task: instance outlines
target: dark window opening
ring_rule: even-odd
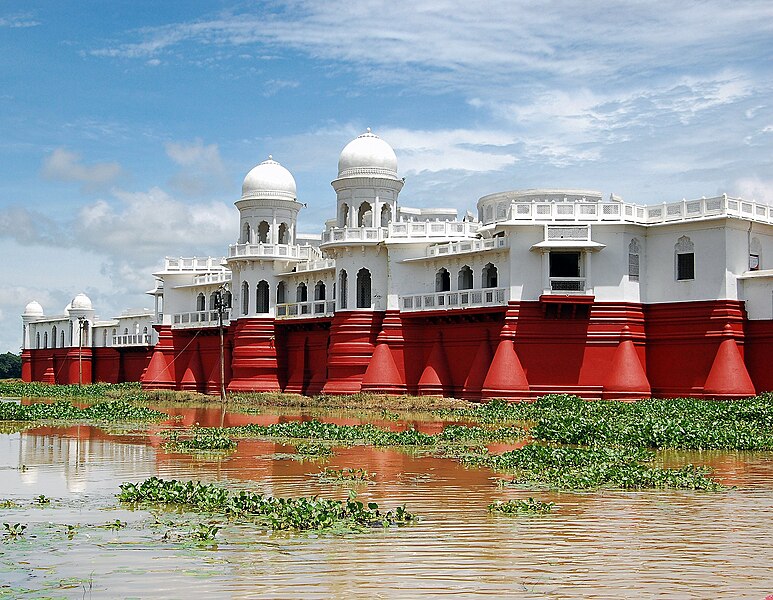
[[[570,252],[550,252],[550,277],[580,277],[580,253]]]
[[[695,272],[694,253],[681,253],[677,255],[677,280],[690,280],[695,278]]]

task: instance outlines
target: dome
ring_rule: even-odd
[[[296,183],[291,173],[284,167],[269,156],[268,160],[262,162],[253,168],[245,177],[242,188],[242,200],[251,199],[296,199]]]
[[[70,310],[92,310],[92,303],[90,299],[83,293],[78,293],[73,299],[70,304]]]
[[[338,165],[338,177],[348,177],[360,175],[378,175],[397,179],[397,158],[391,146],[379,137],[371,132],[368,127],[368,130],[347,144],[341,152]]]
[[[44,312],[41,304],[34,300],[26,305],[24,312],[24,316],[33,317],[39,317],[44,316]]]

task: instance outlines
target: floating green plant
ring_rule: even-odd
[[[521,499],[517,499],[505,501],[498,501],[491,503],[488,507],[489,512],[494,512],[506,514],[546,514],[551,512],[555,506],[555,502],[546,502],[534,499],[532,496],[525,500]]]
[[[34,502],[39,505],[41,506],[48,505],[51,503],[51,499],[42,494],[34,498]]]
[[[190,510],[212,513],[222,513],[235,517],[249,517],[274,530],[318,530],[341,526],[353,529],[365,527],[388,527],[394,525],[403,525],[414,521],[416,517],[402,506],[385,513],[381,512],[376,503],[363,504],[352,494],[345,500],[335,500],[316,497],[310,498],[277,498],[247,491],[231,492],[219,486],[191,481],[164,480],[156,477],[152,477],[138,484],[132,483],[121,483],[118,499],[122,502],[144,505],[176,505]]]
[[[20,505],[16,502],[12,500],[8,499],[2,499],[4,500],[0,500],[0,509],[5,509],[20,508]]]
[[[369,472],[365,469],[361,468],[354,469],[350,468],[334,469],[326,468],[325,470],[315,475],[322,481],[329,482],[345,482],[366,483],[371,481],[376,473]]]
[[[67,400],[59,400],[50,404],[42,403],[36,403],[24,405],[13,402],[0,402],[0,421],[26,421],[61,420],[83,422],[115,423],[132,422],[151,422],[170,419],[168,414],[142,406],[138,406],[120,399],[97,402],[84,408],[79,408]]]
[[[17,539],[24,535],[27,528],[27,524],[15,523],[3,523],[4,531],[6,538],[13,540]]]
[[[238,444],[231,437],[227,435],[226,430],[218,428],[205,428],[193,427],[187,437],[181,437],[181,432],[177,430],[171,430],[166,433],[167,440],[164,446],[169,450],[180,452],[215,451],[229,451],[235,449]]]
[[[299,442],[295,446],[296,453],[303,457],[324,457],[332,455],[333,453],[332,449],[328,446],[321,444],[312,442],[306,443]]]

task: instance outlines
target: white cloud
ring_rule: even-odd
[[[182,169],[169,180],[174,189],[188,195],[203,195],[209,192],[219,191],[226,182],[226,170],[220,155],[218,145],[214,144],[205,145],[201,139],[197,139],[190,143],[180,142],[169,142],[165,144],[166,155]]]
[[[86,189],[95,189],[113,182],[122,174],[122,168],[116,163],[96,163],[89,165],[83,164],[81,154],[62,148],[58,148],[43,160],[42,174],[46,179],[62,181],[80,182]]]
[[[0,18],[0,27],[17,28],[28,28],[37,26],[42,23],[29,13],[19,13],[21,14],[9,15]]]
[[[739,196],[746,199],[754,200],[768,204],[773,206],[773,179],[762,179],[758,177],[747,177],[739,179],[734,183],[733,190]]]
[[[288,80],[272,79],[265,82],[263,94],[264,97],[271,97],[281,93],[284,90],[297,88],[300,86],[300,82],[295,80]]]

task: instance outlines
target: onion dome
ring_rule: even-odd
[[[93,310],[92,303],[90,299],[83,293],[78,293],[73,299],[70,304],[70,310]]]
[[[24,311],[23,316],[28,317],[39,317],[44,316],[44,312],[41,304],[34,300],[27,304]]]
[[[242,200],[255,199],[283,199],[296,200],[296,183],[291,173],[279,163],[273,160],[271,155],[267,160],[262,162],[253,168],[245,177],[242,188]]]
[[[393,149],[389,144],[373,133],[372,134],[369,127],[366,132],[360,135],[345,146],[340,155],[338,166],[338,177],[371,176],[382,176],[397,179],[397,158]]]

